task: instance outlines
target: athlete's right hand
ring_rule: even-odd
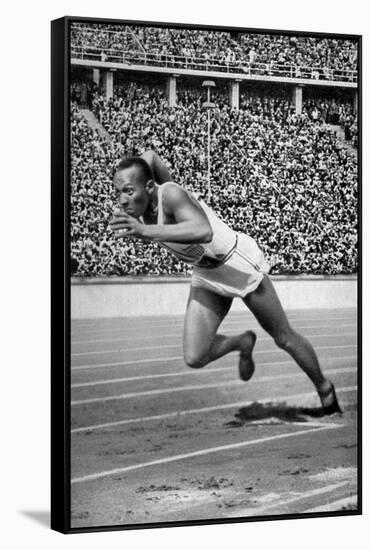
[[[144,237],[144,225],[140,221],[126,213],[120,210],[119,212],[116,211],[113,218],[111,219],[109,224],[111,228],[115,233],[115,237],[119,238],[128,236],[142,238]]]

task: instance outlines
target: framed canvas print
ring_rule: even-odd
[[[361,36],[67,17],[52,21],[52,528],[64,532],[122,529],[361,514],[360,392],[361,382],[360,345],[360,208]]]

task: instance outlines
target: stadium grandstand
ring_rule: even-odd
[[[186,188],[200,194],[230,226],[253,237],[264,251],[275,274],[347,274],[357,272],[357,191],[358,171],[357,70],[357,42],[348,39],[140,26],[72,23],[71,34],[71,243],[72,273],[77,276],[186,275],[191,268],[155,244],[132,239],[119,244],[107,228],[115,203],[112,185],[113,169],[120,158],[153,149],[165,160],[175,181]]]
[[[356,43],[349,40],[254,33],[229,32],[126,25],[84,24],[74,23],[71,32],[72,58],[84,61],[116,62],[125,64],[155,66],[183,69],[215,70],[259,75],[357,82],[357,50]]]

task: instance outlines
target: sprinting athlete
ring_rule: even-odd
[[[168,249],[180,259],[194,266],[185,319],[183,347],[185,364],[194,368],[202,367],[234,350],[239,350],[239,373],[242,380],[250,380],[255,368],[252,354],[257,334],[249,330],[234,336],[227,336],[216,332],[227,314],[235,297],[241,298],[267,333],[271,335],[278,347],[288,352],[313,383],[321,400],[323,414],[327,415],[341,411],[332,382],[323,375],[315,352],[309,341],[291,327],[267,272],[267,266],[263,253],[252,238],[231,229],[202,201],[173,182],[166,166],[156,153],[147,150],[141,157],[134,157],[123,160],[118,164],[114,178],[114,185],[118,194],[118,206],[111,221],[111,226],[117,238],[133,237],[156,242]]]

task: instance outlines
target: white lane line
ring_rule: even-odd
[[[79,327],[74,324],[72,324],[71,328],[74,333],[83,335],[98,332],[109,332],[125,330],[129,328],[163,328],[172,327],[179,324],[181,327],[184,321],[184,315],[178,315],[171,321],[163,323],[157,319],[153,319],[149,321],[144,316],[136,325],[130,317],[126,318],[126,323],[116,328],[111,328],[107,327],[97,328],[96,329],[92,322],[89,328],[87,325],[86,330],[81,330],[84,326]],[[351,309],[348,316],[345,311],[333,312],[334,313],[328,312],[324,315],[319,313],[317,316],[307,318],[305,315],[305,311],[301,312],[291,313],[288,310],[286,313],[289,319],[302,319],[303,317],[307,320],[322,320],[326,318],[330,320],[347,319],[352,316],[357,320],[356,311]],[[246,313],[243,312],[239,315],[229,315],[224,323],[236,323],[254,320],[254,318],[246,309]],[[123,322],[123,319],[118,319],[118,323]],[[129,323],[131,327],[128,326]]]
[[[279,508],[279,513],[282,514],[283,513],[282,508],[292,503],[305,499],[331,492],[343,487],[349,483],[348,481],[343,481],[323,487],[307,491],[290,498],[279,500],[265,506],[248,508],[240,508],[232,514],[228,514],[227,517],[236,517],[236,513],[240,517],[252,516],[257,516],[264,515],[267,511],[275,508]]]
[[[133,322],[131,318],[127,318],[125,323],[118,325],[116,322],[114,326],[100,329],[98,328],[93,330],[83,331],[76,329],[76,327],[71,326],[71,332],[81,335],[88,335],[97,332],[113,332],[130,330],[153,329],[159,328],[159,329],[175,327],[180,328],[184,325],[184,314],[175,319],[168,322],[161,322],[161,320],[154,320],[153,322],[147,323],[145,317],[138,323]],[[324,315],[306,316],[305,314],[297,315],[287,315],[289,319],[294,321],[297,320],[306,322],[309,321],[315,321],[322,322],[326,320],[330,322],[343,321],[352,321],[357,322],[357,314],[353,313],[349,315],[345,313],[341,313],[334,315]],[[231,325],[256,321],[255,317],[247,312],[247,315],[244,314],[237,317],[231,317],[229,314],[223,321],[223,325]]]
[[[347,497],[333,501],[327,504],[308,509],[301,513],[312,513],[323,512],[338,511],[343,507],[351,505],[352,506],[357,507],[358,503],[358,495],[354,494]]]
[[[106,328],[107,323],[117,323],[131,321],[140,323],[145,322],[148,324],[156,323],[159,319],[165,322],[170,322],[173,320],[182,319],[183,315],[180,313],[172,315],[170,314],[146,316],[136,316],[101,318],[73,319],[72,324],[77,328],[87,328],[96,327],[96,323],[101,323],[101,327],[97,328]],[[286,314],[293,317],[302,316],[306,314],[313,315],[323,315],[324,312],[327,316],[338,316],[350,314],[356,314],[356,308],[348,307],[350,308],[324,308],[318,309],[308,308],[299,310],[287,309]],[[228,315],[228,319],[234,319],[244,318],[247,316],[253,316],[247,308],[246,308],[238,311],[231,311]]]
[[[132,392],[118,395],[90,398],[71,401],[71,406],[74,406],[91,403],[106,402],[116,400],[121,400],[133,398],[182,392],[207,389],[213,389],[221,387],[226,388],[237,386],[241,386],[241,380],[235,380],[228,382],[226,381],[213,384],[188,385],[183,386],[142,391],[140,392]],[[255,378],[255,382],[264,382],[274,380],[279,380],[289,378],[294,378],[303,376],[302,371],[297,373],[291,373]],[[337,373],[339,374],[351,372],[356,372],[356,367],[351,367],[349,368],[331,369],[326,371],[327,374]]]
[[[161,357],[155,358],[148,358],[136,360],[120,361],[116,362],[93,364],[89,364],[74,366],[71,367],[71,370],[93,369],[100,368],[105,368],[119,366],[135,365],[139,364],[152,363],[156,363],[166,361],[183,360],[183,356],[176,355],[178,356]],[[357,348],[357,344],[350,344],[352,345],[348,345],[320,346],[316,346],[316,350],[323,349],[336,349]],[[280,350],[277,348],[270,350],[266,350],[256,351],[254,356],[261,354],[272,353],[277,354]],[[236,352],[232,352],[227,356],[230,357],[236,355]]]
[[[179,360],[183,360],[183,356],[170,356],[168,357],[164,357],[152,359],[133,360],[127,361],[120,361],[111,363],[89,364],[85,365],[73,366],[71,368],[72,371],[79,370],[91,369],[100,368],[106,368],[118,366],[136,365],[137,364],[157,362]]]
[[[98,472],[80,477],[76,477],[71,479],[72,484],[80,483],[90,481],[94,481],[98,479],[128,472],[154,466],[166,464],[177,461],[206,455],[218,452],[221,452],[233,449],[237,449],[281,439],[296,437],[307,434],[333,429],[338,429],[344,427],[344,425],[331,425],[333,424],[322,427],[318,427],[287,433],[231,444],[213,447],[208,448],[164,458],[105,471]]]
[[[153,346],[127,347],[129,348],[124,347],[117,349],[96,350],[83,352],[72,352],[71,357],[91,355],[109,354],[114,353],[129,352],[147,350],[163,349],[172,348],[180,348],[183,343],[180,342],[176,344],[165,344]],[[334,332],[336,333],[316,334],[305,334],[305,336],[313,338],[331,337],[335,337],[344,336],[344,333]],[[306,329],[317,328],[328,328],[328,325],[317,325],[306,327]],[[259,337],[259,341],[272,341],[272,337]],[[357,334],[357,332],[347,331],[345,336],[352,336]],[[341,326],[343,328],[348,327],[352,327],[352,324],[346,324]],[[264,334],[264,331],[260,330],[256,330],[256,332]],[[228,333],[233,332],[230,330],[225,330],[224,333]]]
[[[87,432],[135,423],[141,423],[151,421],[162,420],[172,418],[177,418],[182,416],[186,416],[190,414],[196,414],[241,407],[246,407],[253,404],[255,401],[247,401],[242,401],[226,404],[178,411],[143,417],[132,418],[82,427],[72,429],[71,434]],[[281,401],[288,401],[318,397],[315,392],[295,394],[276,397]],[[352,392],[357,390],[357,386],[347,386],[349,387],[335,388],[338,394],[343,393]],[[259,404],[270,403],[275,398],[269,397],[270,398],[259,399]]]
[[[193,376],[202,375],[206,375],[210,373],[229,371],[234,367],[231,365],[227,367],[222,367],[199,369],[188,369],[180,372],[176,372],[144,375],[110,379],[95,380],[95,381],[71,384],[71,388],[78,388],[115,383],[137,381],[173,377]],[[291,361],[280,361],[263,363],[259,363],[259,367],[263,366],[284,365],[282,366],[291,365],[295,365],[292,359]],[[349,356],[349,360],[354,360],[357,356]]]
[[[164,378],[189,376],[206,375],[210,373],[229,371],[234,367],[229,366],[227,367],[221,367],[201,369],[189,369],[181,372],[144,375],[110,379],[106,379],[91,381],[90,382],[76,383],[71,384],[71,388],[75,388],[90,387],[98,385],[107,385],[107,384],[146,380]],[[279,366],[285,366],[289,365],[296,366],[293,360],[289,361],[280,361],[259,363],[258,367]],[[347,356],[345,360],[349,361],[357,359],[357,356]],[[322,364],[334,360],[334,358],[330,358],[322,360]],[[340,358],[336,358],[337,361]]]
[[[130,331],[134,331],[134,336],[130,334],[124,334],[117,338],[97,338],[89,340],[71,340],[71,344],[75,345],[88,344],[98,342],[109,342],[126,341],[123,339],[150,339],[162,337],[162,334],[154,334],[153,328],[149,327],[139,327],[137,328],[131,327]],[[166,336],[177,337],[175,336],[181,335],[183,328],[183,324],[178,326],[179,330],[174,333],[167,333]],[[152,335],[135,336],[138,333],[148,332],[149,330]],[[176,325],[172,324],[165,327],[158,326],[158,328],[176,328]],[[309,325],[295,325],[295,328],[307,328]],[[229,324],[223,322],[222,329],[223,331]],[[241,322],[238,326],[247,326],[252,327],[246,323],[245,324]],[[259,328],[255,319],[252,319],[255,327]],[[343,319],[339,319],[339,321],[349,321],[348,317]],[[305,321],[314,321],[317,319],[305,319]],[[355,322],[350,325],[352,326],[357,326],[356,319]],[[111,332],[120,330],[122,329],[113,329],[115,330],[106,332]],[[328,327],[328,323],[322,326]],[[324,321],[326,319],[320,319],[320,321]],[[337,326],[342,326],[341,324],[337,324]],[[231,332],[232,328],[229,329]]]

